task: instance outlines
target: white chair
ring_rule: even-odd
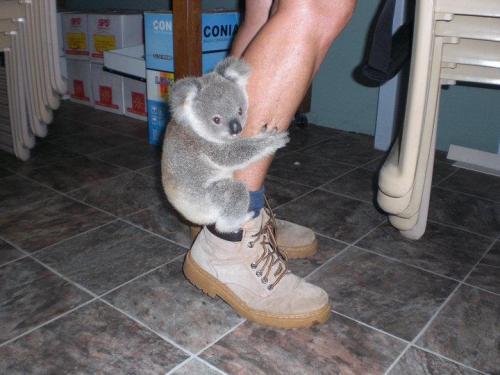
[[[7,92],[0,92],[1,98],[0,103],[4,106],[8,105],[8,124],[5,119],[0,124],[0,148],[13,153],[25,161],[29,156],[29,149],[35,145],[35,136],[43,137],[47,135],[47,126],[53,119],[52,110],[58,109],[60,102],[60,96],[66,92],[66,85],[62,77],[58,52],[58,44],[55,0],[20,1],[8,0],[0,0],[0,49],[4,51],[6,63],[3,72],[3,84],[7,86]]]
[[[378,203],[389,215],[390,222],[408,238],[420,238],[425,231],[432,180],[440,90],[442,84],[450,85],[460,81],[474,82],[500,85],[500,3],[496,0],[427,0],[417,2],[414,32],[413,54],[411,64],[409,87],[405,120],[401,137],[394,145],[380,172],[379,181]]]

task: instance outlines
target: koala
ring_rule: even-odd
[[[172,118],[168,125],[163,145],[162,164],[162,181],[165,192],[169,201],[187,220],[200,225],[215,224],[216,229],[221,233],[236,231],[253,215],[248,212],[249,202],[249,194],[244,184],[233,179],[233,172],[272,154],[278,149],[286,145],[289,139],[287,132],[279,133],[264,126],[262,132],[256,136],[244,138],[240,135],[246,125],[248,105],[246,90],[246,83],[250,73],[249,66],[242,60],[228,57],[216,66],[213,71],[201,77],[192,77],[179,80],[171,88],[169,102]]]

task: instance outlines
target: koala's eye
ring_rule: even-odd
[[[214,116],[213,119],[212,119],[215,124],[220,124],[221,119],[220,116]]]
[[[240,107],[238,111],[238,114],[241,116],[243,113],[243,111],[241,107]]]

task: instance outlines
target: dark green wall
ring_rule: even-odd
[[[329,52],[313,84],[313,92],[312,111],[309,116],[311,121],[321,125],[370,134],[374,134],[379,89],[366,87],[355,81],[352,76],[353,71],[361,61],[369,28],[381,0],[358,0],[357,8],[351,21]],[[439,121],[438,148],[446,150],[451,143],[497,153],[500,140],[500,89],[456,86],[443,91]],[[145,1],[129,0],[65,0],[66,7],[73,9],[99,9],[112,8],[135,9],[168,9],[171,5],[169,0],[149,0]],[[235,8],[238,4],[239,0],[203,0],[203,7],[207,9],[217,7]]]

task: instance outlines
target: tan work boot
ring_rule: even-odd
[[[226,241],[214,235],[206,227],[201,231],[187,255],[184,265],[184,274],[196,286],[212,297],[219,296],[242,316],[257,323],[280,328],[291,328],[308,327],[315,324],[324,323],[329,317],[331,308],[328,301],[328,295],[322,289],[307,282],[288,271],[284,258],[277,252],[271,224],[263,210],[260,215],[244,225],[242,241],[238,242]]]
[[[269,217],[273,218],[272,222],[274,226],[277,245],[280,250],[284,253],[288,259],[295,259],[308,257],[314,255],[318,249],[318,242],[314,233],[310,228],[283,220],[275,219],[266,199],[266,207],[263,209]],[[199,226],[191,226],[191,235],[194,240],[202,228]]]

